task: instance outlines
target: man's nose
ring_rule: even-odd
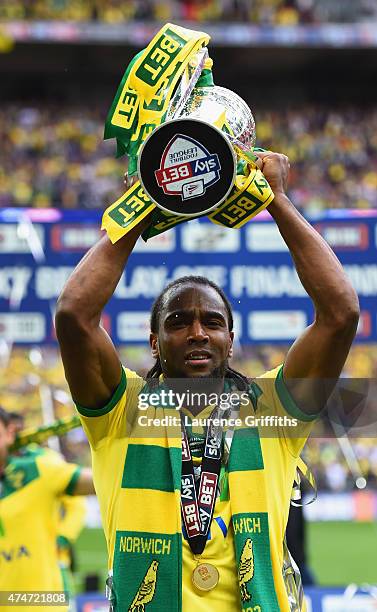
[[[196,319],[192,323],[189,329],[188,340],[190,342],[207,341],[209,337],[208,336],[207,332],[200,321],[201,320]]]

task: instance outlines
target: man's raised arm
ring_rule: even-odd
[[[114,292],[124,270],[125,265],[139,236],[148,224],[148,217],[114,245],[106,235],[91,248],[74,270],[63,289],[58,300],[55,320],[57,337],[59,342],[66,376],[74,402],[88,408],[101,408],[106,404],[113,394],[121,379],[121,368],[120,361],[112,341],[100,324],[102,311]]]
[[[283,372],[285,379],[331,379],[336,380],[340,375],[356,332],[359,315],[359,305],[357,295],[337,258],[331,248],[315,229],[305,220],[286,196],[286,191],[289,169],[289,162],[287,156],[276,153],[267,152],[258,154],[262,159],[263,164],[262,171],[274,191],[275,197],[268,210],[274,219],[285,242],[289,249],[302,284],[312,300],[315,308],[315,321],[308,326],[291,347],[285,360]],[[314,402],[309,402],[306,411],[310,412],[318,409]],[[312,389],[322,386],[320,382]]]

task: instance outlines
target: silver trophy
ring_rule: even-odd
[[[203,49],[196,56],[181,79],[170,103],[165,121],[150,134],[141,147],[138,160],[138,176],[145,192],[158,206],[166,212],[187,217],[197,217],[213,211],[227,199],[234,185],[238,164],[241,155],[246,166],[245,156],[249,161],[256,161],[252,151],[255,144],[255,123],[251,110],[243,99],[231,90],[213,84],[211,68],[213,62],[208,57],[208,49]]]

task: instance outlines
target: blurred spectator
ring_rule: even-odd
[[[9,107],[0,112],[0,130],[3,146],[0,156],[0,206],[24,206],[73,208],[88,207],[100,207],[118,198],[122,188],[120,179],[124,162],[117,162],[114,158],[113,143],[103,142],[103,122],[99,118],[99,113],[92,113],[87,110],[65,108],[63,118],[60,109],[52,107],[44,109]]]
[[[376,18],[376,5],[374,0],[355,0],[341,3],[336,0],[58,0],[0,0],[0,20],[40,20],[95,21],[110,23],[119,23],[135,20],[165,21],[170,20],[186,20],[192,22],[219,21],[248,22],[262,24],[291,26],[301,23],[352,22]]]
[[[58,207],[67,208],[103,208],[117,199],[123,191],[122,177],[125,169],[125,157],[117,161],[114,157],[115,145],[113,141],[103,141],[103,128],[106,112],[98,108],[93,110],[64,106],[63,110],[52,105],[47,107],[22,107],[16,105],[5,107],[0,111],[0,136],[3,144],[0,153],[0,207],[11,206]],[[287,113],[255,111],[258,145],[286,153],[291,159],[290,196],[297,207],[310,213],[326,208],[371,208],[377,205],[377,111],[373,109],[350,108],[342,110],[330,110],[324,107],[305,107]]]
[[[290,111],[284,117],[280,114],[272,113],[257,115],[257,137],[262,146],[286,153],[290,158],[292,166],[290,177],[290,196],[297,207],[308,212],[315,212],[327,208],[367,208],[376,206],[377,168],[377,143],[376,132],[370,132],[371,125],[375,129],[377,125],[377,113],[373,111],[364,112],[353,107],[343,111],[333,111],[322,108],[307,108],[299,111]]]

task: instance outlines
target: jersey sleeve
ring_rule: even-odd
[[[128,423],[132,423],[137,413],[137,409],[138,395],[145,383],[145,381],[133,371],[123,367],[120,382],[112,397],[106,405],[99,409],[90,409],[77,404],[76,405],[83,427],[91,447],[95,449],[106,440],[118,436],[123,432],[125,434]]]
[[[258,416],[274,416],[278,417],[276,428],[279,436],[283,440],[291,454],[295,456],[299,456],[314,424],[319,415],[315,414],[308,414],[301,410],[292,396],[285,382],[283,374],[283,366],[282,364],[274,369],[266,372],[254,381],[254,390],[258,399]]]
[[[80,466],[76,464],[66,462],[63,458],[58,459],[58,456],[50,456],[48,454],[37,457],[38,467],[48,489],[55,495],[60,495],[62,494],[73,495],[81,470]]]

